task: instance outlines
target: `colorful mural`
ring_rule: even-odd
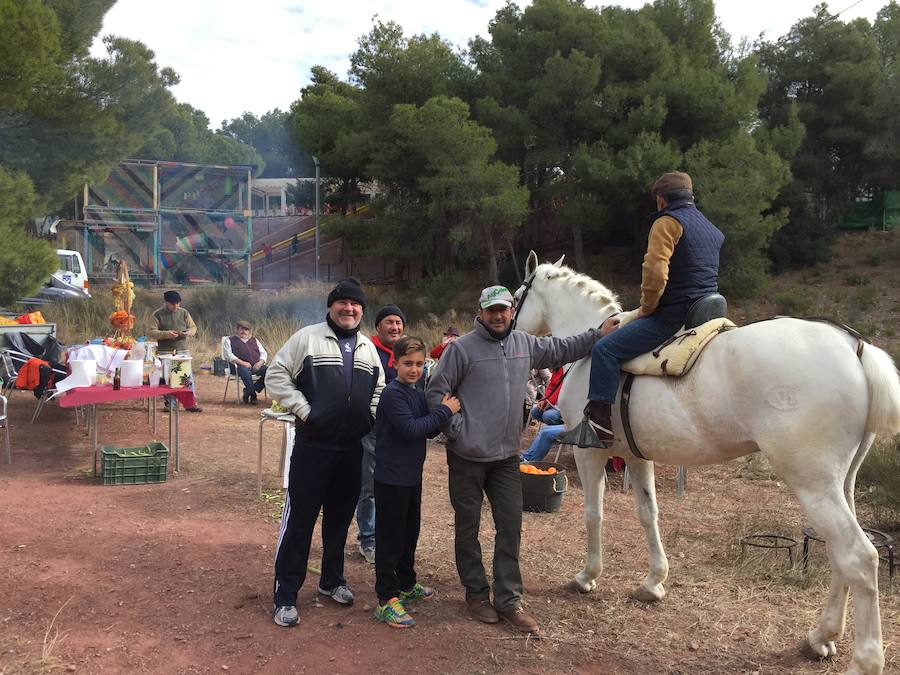
[[[84,253],[86,263],[94,276],[112,273],[117,261],[126,259],[135,277],[159,283],[201,281],[228,283],[248,283],[246,266],[239,263],[248,259],[252,237],[252,220],[248,207],[252,181],[249,166],[215,166],[141,160],[128,160],[117,165],[103,184],[84,186],[83,220],[67,223],[64,238]]]

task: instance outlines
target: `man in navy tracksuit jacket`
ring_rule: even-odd
[[[322,515],[322,566],[318,592],[346,606],[353,603],[353,595],[344,577],[344,548],[350,523],[359,497],[362,453],[361,438],[371,431],[384,380],[380,362],[374,344],[358,330],[366,302],[365,293],[355,279],[344,279],[328,295],[328,313],[325,322],[304,327],[293,335],[277,353],[266,375],[266,387],[271,397],[297,416],[295,445],[291,457],[288,491],[276,548],[274,592],[274,622],[282,626],[294,626],[299,619],[296,607],[297,594],[305,579],[312,534],[321,509]]]

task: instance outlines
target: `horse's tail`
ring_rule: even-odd
[[[865,375],[868,383],[870,404],[866,428],[868,432],[883,436],[892,437],[900,432],[900,375],[890,355],[886,352],[870,344],[866,344],[860,357]]]

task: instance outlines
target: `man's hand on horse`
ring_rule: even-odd
[[[619,328],[620,320],[618,316],[615,315],[608,318],[601,324],[600,328],[600,332],[601,336],[605,336]]]

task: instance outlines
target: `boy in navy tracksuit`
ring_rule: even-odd
[[[426,352],[424,343],[415,337],[403,336],[394,344],[394,358],[397,376],[382,392],[377,410],[375,426],[376,431],[374,485],[376,508],[375,545],[376,591],[379,600],[374,616],[392,627],[405,628],[413,626],[415,621],[406,611],[406,605],[413,601],[430,597],[435,591],[417,582],[414,567],[415,551],[419,534],[423,466],[425,458],[426,438],[436,436],[441,427],[461,408],[458,399],[448,394],[430,414],[423,391],[415,386],[423,374]]]

